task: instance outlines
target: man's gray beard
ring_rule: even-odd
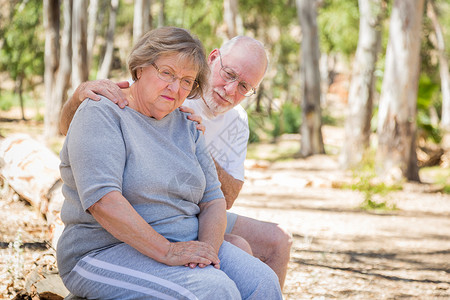
[[[212,114],[213,114],[216,116],[223,114],[229,110],[230,110],[230,108],[221,106],[216,103],[213,98],[213,91],[211,88],[206,94],[204,98],[207,106],[208,106]]]

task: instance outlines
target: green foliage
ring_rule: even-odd
[[[342,118],[338,118],[330,114],[329,110],[327,110],[326,108],[322,110],[322,124],[325,125],[335,126],[344,124],[344,119]]]
[[[286,102],[282,105],[280,113],[278,113],[279,117],[278,123],[280,124],[280,135],[284,133],[298,133],[300,128],[301,120],[301,109],[299,105],[296,105],[291,102]]]
[[[442,189],[441,192],[445,194],[450,194],[450,168],[444,168],[436,166],[432,166],[434,167],[425,167],[420,169],[420,177],[422,178],[426,178],[426,181],[439,186],[443,188]]]
[[[120,33],[124,33],[124,32],[132,38],[133,30],[134,6],[124,2],[125,1],[121,0],[119,2],[119,7],[117,13],[116,24],[116,28],[117,28],[116,32]]]
[[[430,109],[437,109],[440,103],[438,99],[439,93],[439,84],[431,80],[426,74],[422,74],[419,81],[418,97],[417,108],[417,124],[418,128],[422,135],[423,135],[432,141],[436,143],[440,142],[442,137],[438,126],[431,121],[430,114]]]
[[[257,112],[255,107],[246,108],[249,116],[250,138],[250,143],[257,142],[264,140],[270,139],[272,140],[286,133],[298,133],[301,122],[301,107],[290,102],[285,102],[278,111],[273,111],[269,116],[265,113]]]
[[[41,22],[42,10],[42,1],[22,1],[16,3],[10,23],[7,24],[6,27],[1,29],[4,36],[3,45],[0,51],[0,71],[7,71],[12,79],[15,80],[21,76],[31,87],[33,75],[42,75],[44,68],[44,54],[43,56],[44,43],[42,37],[39,33],[42,32]]]
[[[165,25],[182,27],[190,30],[194,34],[203,42],[206,52],[208,52],[222,44],[223,39],[215,34],[217,31],[218,27],[222,26],[223,21],[223,1],[215,0],[208,1],[204,0],[197,1],[191,0],[178,1],[176,0],[166,0],[165,7],[166,20]]]
[[[9,110],[13,107],[14,103],[14,98],[12,94],[10,93],[4,93],[0,94],[0,110],[4,111],[8,111]]]
[[[383,182],[378,182],[375,169],[375,154],[369,151],[364,156],[363,160],[357,167],[353,169],[353,173],[354,183],[345,187],[361,192],[364,196],[364,201],[360,204],[360,208],[367,210],[393,210],[397,209],[395,204],[389,204],[388,197],[389,194],[394,191],[400,190],[403,188],[399,185],[388,185]]]
[[[269,69],[266,78],[262,83],[266,89],[267,93],[264,97],[280,100],[283,102],[291,101],[300,102],[298,89],[300,81],[299,74],[300,65],[299,60],[300,42],[301,38],[295,1],[273,0],[275,1],[255,0],[249,0],[247,1],[239,1],[239,11],[241,15],[244,27],[247,35],[253,36],[264,43],[269,56]]]
[[[5,111],[7,111],[14,107],[18,106],[19,100],[19,96],[15,92],[7,90],[5,90],[0,92],[0,110]],[[24,107],[34,107],[37,109],[42,104],[34,100],[38,96],[33,95],[29,92],[23,94],[24,102]]]
[[[248,109],[248,120],[250,133],[249,138],[249,143],[255,143],[260,142],[261,139],[260,136],[265,134],[264,129],[261,125],[264,124],[264,116],[255,112],[249,111]]]
[[[271,1],[263,0],[248,0],[246,1],[239,1],[239,10],[243,17],[244,27],[245,27],[252,31],[263,30],[268,28],[271,26],[278,26],[281,28],[289,27],[293,23],[297,23],[297,14],[295,1],[291,1],[275,0]]]
[[[443,29],[444,38],[445,42],[446,40],[446,45],[450,45],[450,30],[448,30],[450,27],[450,18],[448,18],[448,14],[450,11],[450,2],[447,0],[435,0],[436,8],[436,10],[438,14],[438,18],[441,25],[444,30]],[[450,47],[446,46],[446,51],[447,57],[450,57]]]
[[[299,102],[299,90],[294,90],[299,88],[299,81],[300,83],[299,72],[300,67],[299,63],[300,43],[294,36],[284,33],[280,37],[279,41],[271,45],[270,53],[272,54],[271,60],[275,67],[274,67],[276,71],[271,81],[270,91],[274,99],[282,99],[286,101],[292,101]],[[264,80],[262,84],[265,84]]]
[[[324,0],[318,14],[318,22],[320,38],[320,46],[323,52],[328,53],[334,52],[343,54],[348,57],[354,54],[356,50],[358,39],[359,17],[358,0]]]
[[[442,138],[442,133],[439,129],[438,122],[440,120],[435,117],[440,117],[442,108],[442,97],[440,89],[441,83],[441,79],[439,67],[439,61],[437,58],[437,49],[435,49],[436,40],[435,29],[430,19],[425,16],[423,20],[421,47],[420,53],[421,71],[419,82],[417,109],[417,125],[420,135],[428,141],[436,143],[440,143]],[[450,33],[447,29],[450,27],[450,21],[445,17],[450,11],[450,3],[447,1],[435,0],[434,3],[440,24],[443,30],[447,54],[449,58],[450,51],[449,47]]]

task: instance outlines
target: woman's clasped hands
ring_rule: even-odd
[[[194,268],[198,265],[201,269],[209,265],[213,265],[215,268],[220,269],[220,261],[217,254],[215,250],[212,246],[207,243],[198,241],[188,241],[186,242],[176,242],[170,243],[170,247],[168,252],[166,255],[164,264],[175,266],[176,265],[183,265],[191,267],[189,268]]]

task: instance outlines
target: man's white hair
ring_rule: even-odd
[[[265,63],[266,63],[265,70],[266,71],[268,66],[269,60],[267,53],[263,44],[259,41],[251,37],[245,36],[236,36],[231,39],[227,41],[222,45],[220,49],[220,53],[225,56],[232,51],[234,47],[238,46],[243,47],[246,52],[255,54],[259,54],[264,53]]]

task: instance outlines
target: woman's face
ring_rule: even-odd
[[[151,66],[143,67],[137,74],[139,79],[131,86],[135,88],[131,95],[136,103],[138,111],[146,115],[153,117],[158,120],[163,118],[177,108],[180,107],[191,91],[182,87],[186,86],[194,81],[197,75],[197,70],[191,61],[187,59],[181,59],[179,55],[175,54],[160,57]],[[174,77],[176,78],[173,82],[169,82]]]

